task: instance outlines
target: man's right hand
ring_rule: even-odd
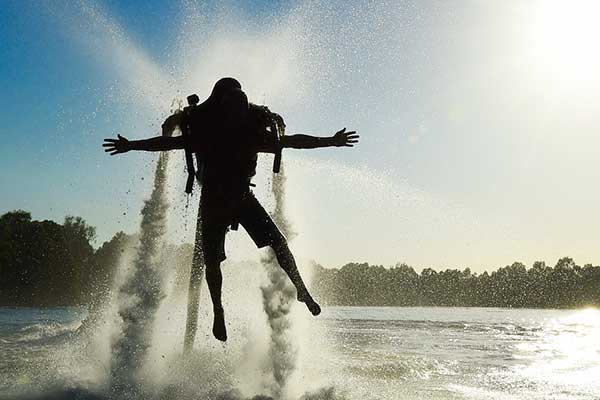
[[[130,141],[124,137],[118,134],[116,139],[109,139],[111,138],[104,139],[104,143],[102,146],[104,147],[104,151],[112,155],[123,153],[130,151],[132,148]]]

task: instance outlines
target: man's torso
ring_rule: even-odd
[[[247,123],[234,131],[227,131],[224,127],[224,121],[220,120],[219,114],[199,107],[190,115],[190,124],[189,145],[192,151],[197,153],[202,163],[203,194],[212,197],[222,198],[227,196],[238,197],[248,192],[250,181],[256,173],[258,154],[260,150],[267,150],[275,145],[265,133],[264,122],[259,108],[255,106],[250,109],[249,117]]]

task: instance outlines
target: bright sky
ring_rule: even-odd
[[[594,0],[496,1],[285,2],[242,1],[210,2],[114,1],[4,1],[0,13],[0,213],[19,208],[31,211],[34,218],[62,220],[66,214],[80,215],[98,229],[99,244],[118,230],[136,231],[143,199],[149,194],[156,154],[141,153],[109,158],[101,151],[101,140],[118,132],[135,139],[155,135],[174,98],[197,92],[203,99],[219,76],[237,76],[254,103],[265,103],[285,117],[290,132],[328,135],[345,126],[359,131],[362,140],[358,148],[286,152],[289,211],[298,234],[291,245],[301,258],[314,259],[332,268],[354,260],[389,265],[404,261],[416,267],[494,269],[517,260],[530,264],[536,259],[552,263],[567,254],[581,264],[600,261],[600,247],[597,243],[600,196],[598,159],[600,140],[600,23],[600,3]],[[174,241],[191,240],[198,198],[185,210],[183,156],[178,154],[172,170],[170,237]],[[243,232],[233,233],[227,249],[232,258],[243,259],[254,252]],[[270,205],[268,156],[256,180],[258,196]]]

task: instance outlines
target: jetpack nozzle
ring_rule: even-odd
[[[199,98],[196,94],[192,94],[192,95],[187,96],[187,99],[188,105],[193,106],[199,103]]]

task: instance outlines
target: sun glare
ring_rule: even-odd
[[[551,72],[555,78],[573,81],[585,81],[598,80],[598,73],[600,66],[600,0],[544,0],[539,2],[534,13],[535,20],[533,25],[534,51],[536,59],[543,64],[544,69]]]

